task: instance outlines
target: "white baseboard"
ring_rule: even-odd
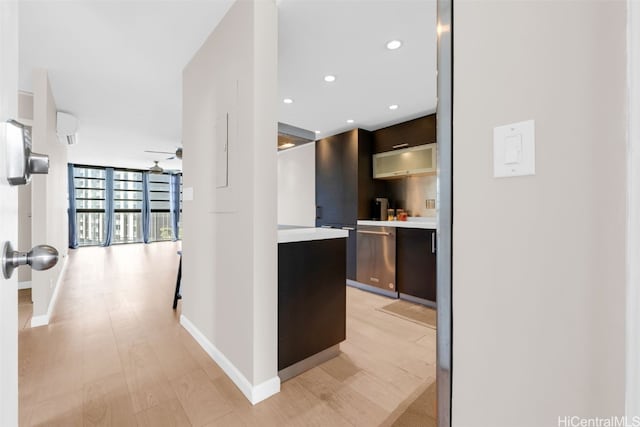
[[[20,281],[22,282],[18,282],[18,289],[20,290],[24,289],[28,289],[32,288],[32,281]]]
[[[237,369],[233,363],[208,340],[196,326],[183,315],[179,318],[181,324],[207,353],[221,368],[236,385],[249,401],[254,405],[264,400],[280,391],[280,377],[276,376],[255,386]]]
[[[46,325],[49,323],[49,317],[47,314],[43,314],[45,315],[33,316],[31,319],[31,323],[30,321],[31,328],[33,328]]]
[[[58,298],[59,293],[64,275],[66,271],[68,256],[64,256],[62,267],[58,276],[52,297],[49,303],[48,309],[46,314],[37,316],[33,316],[31,320],[31,328],[35,327],[47,325],[49,324],[50,318]]]

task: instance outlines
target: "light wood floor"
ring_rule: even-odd
[[[125,245],[108,248],[84,248],[72,252],[51,324],[43,327],[21,329],[19,335],[20,425],[73,426],[154,426],[374,426],[389,422],[389,415],[418,390],[435,380],[435,330],[376,310],[390,300],[348,287],[347,341],[342,344],[340,356],[283,384],[281,393],[252,407],[242,394],[179,324],[179,314],[170,309],[178,260],[176,243],[157,243],[149,245]]]
[[[22,289],[18,291],[18,326],[19,330],[22,329],[29,328],[30,326],[33,310],[33,304],[32,300],[31,289]]]

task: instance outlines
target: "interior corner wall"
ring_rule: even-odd
[[[34,113],[32,133],[33,152],[48,154],[50,163],[48,175],[33,175],[31,184],[32,200],[32,245],[48,244],[54,246],[59,251],[59,260],[55,267],[45,271],[32,271],[32,280],[33,318],[48,315],[52,298],[67,256],[68,249],[67,146],[58,142],[56,133],[57,123],[57,110],[46,69],[34,69],[33,74],[33,91]]]
[[[183,175],[185,192],[193,191],[193,198],[185,197],[183,208],[183,238],[182,315],[224,362],[223,368],[247,396],[266,382],[279,386],[277,375],[277,195],[277,19],[275,2],[270,0],[239,0],[232,5],[226,15],[183,71]],[[228,136],[228,187],[217,188],[224,176],[224,142]]]
[[[22,251],[26,251],[32,247],[32,224],[31,217],[32,213],[31,206],[31,185],[18,186],[18,248]],[[22,284],[30,284],[32,277],[32,270],[26,267],[17,269],[19,286],[22,287],[31,287]]]
[[[31,202],[31,185],[18,186],[18,246],[19,250],[24,251],[32,247]],[[18,121],[31,127],[33,123],[33,94],[20,91],[18,93]],[[19,268],[17,271],[18,276],[19,288],[22,289],[31,287],[32,270],[29,268]]]
[[[278,224],[315,227],[316,208],[315,193],[315,142],[278,152]]]
[[[453,201],[453,305],[452,426],[534,427],[558,425],[558,416],[606,417],[624,415],[625,363],[626,106],[626,2],[454,1],[454,29]],[[535,120],[536,176],[493,179],[493,127],[531,119]]]

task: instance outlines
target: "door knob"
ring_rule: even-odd
[[[29,265],[32,269],[40,271],[49,269],[56,265],[58,260],[58,252],[54,247],[47,245],[37,245],[28,252],[20,252],[14,250],[10,242],[4,242],[2,253],[2,272],[5,279],[9,279],[12,275],[14,270],[19,266],[24,265]]]

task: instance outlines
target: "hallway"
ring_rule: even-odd
[[[74,426],[79,425],[134,426],[194,425],[331,426],[351,425],[372,426],[392,422],[388,417],[411,396],[433,382],[435,377],[435,330],[378,311],[389,300],[353,289],[347,288],[347,341],[341,344],[342,355],[283,384],[281,393],[255,406],[251,405],[221,370],[179,324],[179,308],[176,313],[171,308],[178,261],[178,243],[143,244],[87,248],[71,251],[55,311],[49,326],[22,329],[19,334],[20,425]]]

